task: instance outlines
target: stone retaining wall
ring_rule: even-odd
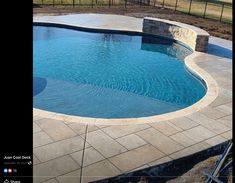
[[[143,21],[143,32],[150,34],[158,35],[161,36],[173,39],[181,42],[185,44],[195,51],[207,52],[208,41],[209,39],[209,34],[205,31],[199,28],[189,25],[177,22],[171,21],[155,18],[145,17]]]

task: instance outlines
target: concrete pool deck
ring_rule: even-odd
[[[211,101],[209,105],[201,107],[193,113],[182,116],[169,119],[162,119],[157,122],[153,121],[148,121],[150,123],[125,125],[102,125],[102,119],[99,123],[93,124],[89,124],[84,121],[77,123],[71,122],[71,118],[53,118],[49,112],[48,116],[40,115],[40,112],[34,112],[33,125],[34,169],[34,182],[79,182],[83,152],[85,148],[82,171],[82,183],[114,176],[146,167],[153,166],[198,152],[226,141],[232,138],[232,42],[211,36],[209,40],[208,53],[197,52],[196,65],[208,73],[217,82],[218,95]],[[39,22],[45,22],[64,23],[76,26],[94,28],[100,28],[141,32],[142,30],[142,19],[117,15],[82,14],[78,15],[48,16],[38,16],[34,17],[34,21]],[[85,147],[84,144],[86,138]]]

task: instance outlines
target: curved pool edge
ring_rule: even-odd
[[[185,65],[190,72],[194,75],[200,76],[199,77],[206,82],[207,91],[204,97],[194,104],[190,106],[180,110],[163,114],[146,117],[134,118],[122,118],[118,119],[110,118],[112,119],[102,118],[95,118],[76,116],[72,115],[68,115],[60,113],[52,112],[35,108],[33,108],[33,114],[38,115],[45,118],[49,118],[57,120],[67,121],[71,122],[91,124],[102,125],[122,125],[139,124],[143,124],[164,121],[185,116],[197,112],[206,107],[214,101],[217,97],[219,92],[219,88],[216,81],[206,71],[199,67],[196,63],[196,59],[200,54],[200,52],[195,51],[184,59]],[[66,23],[56,22],[50,21],[52,22],[41,22],[35,21],[34,23],[48,24],[66,27],[67,26],[71,28],[74,27],[80,29],[87,30],[91,30],[121,32],[144,33],[135,30],[129,31],[131,30],[121,30],[106,28],[100,28],[82,27]]]

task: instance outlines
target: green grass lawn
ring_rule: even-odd
[[[223,12],[222,21],[224,21],[230,23],[232,22],[232,6],[230,6],[231,4],[230,5],[231,0],[221,0],[220,2],[215,0],[207,0],[208,1],[207,6],[205,17],[207,18],[216,19],[216,20],[220,19],[222,8],[222,1],[227,2],[224,7]],[[202,17],[204,16],[206,1],[206,0],[193,0],[191,6],[190,14]],[[177,11],[182,11],[180,12],[188,13],[189,12],[190,2],[189,0],[178,0],[177,9]],[[175,7],[175,0],[165,0],[165,6],[169,8],[174,9]],[[156,1],[159,6],[162,5],[162,0],[158,0]]]

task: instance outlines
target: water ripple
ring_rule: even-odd
[[[34,60],[33,67],[34,76],[44,78],[51,81],[49,86],[47,82],[46,87],[34,95],[34,107],[70,114],[75,114],[83,116],[110,117],[126,117],[154,115],[179,109],[183,107],[191,105],[201,99],[205,93],[205,89],[201,83],[185,70],[183,59],[191,52],[182,46],[173,42],[151,37],[146,37],[114,34],[92,33],[69,30],[49,27],[41,27],[35,26],[34,31],[33,56]]]

